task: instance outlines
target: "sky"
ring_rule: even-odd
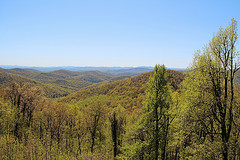
[[[218,30],[220,26],[224,27],[228,26],[232,18],[240,22],[240,1],[238,0],[175,0],[0,0],[0,65],[41,66],[117,66],[153,66],[156,64],[165,64],[166,67],[175,68],[186,68],[191,64],[194,52],[204,47]]]

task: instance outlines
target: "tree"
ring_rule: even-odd
[[[184,104],[187,108],[186,114],[187,112],[188,121],[191,121],[193,125],[189,125],[192,127],[191,131],[192,135],[189,137],[194,137],[195,134],[196,139],[192,138],[190,143],[189,139],[185,146],[196,143],[197,145],[208,144],[212,147],[214,143],[220,143],[220,145],[216,145],[213,147],[216,151],[211,151],[210,159],[214,158],[220,158],[213,154],[218,152],[218,146],[220,146],[221,158],[225,160],[229,159],[229,148],[234,119],[234,115],[233,110],[235,106],[235,87],[234,80],[236,72],[239,70],[238,55],[236,51],[237,31],[237,23],[233,18],[230,24],[226,29],[220,28],[217,34],[213,37],[208,46],[204,49],[202,53],[200,51],[195,56],[190,72],[183,85],[183,97],[186,102]],[[209,150],[209,146],[207,150]]]
[[[122,144],[122,135],[124,134],[125,130],[126,120],[125,109],[121,106],[119,105],[118,107],[114,109],[114,110],[109,116],[110,123],[111,125],[111,129],[113,145],[114,157],[116,157],[120,152],[120,148]]]
[[[42,89],[37,86],[33,86],[29,83],[19,84],[15,82],[12,82],[9,87],[6,88],[6,99],[10,100],[10,101],[15,108],[16,116],[16,123],[14,129],[14,135],[20,140],[21,140],[23,133],[19,133],[22,132],[26,132],[24,131],[20,131],[31,126],[33,119],[33,114],[35,109],[36,109],[38,102],[42,99],[43,93]]]
[[[90,134],[90,149],[91,153],[94,153],[96,144],[101,150],[100,144],[105,140],[104,130],[106,123],[105,124],[107,111],[106,106],[106,101],[107,101],[106,97],[102,96],[96,96],[86,100],[88,100],[88,101],[85,105],[84,112],[87,116],[86,124],[89,132]]]
[[[150,79],[148,83],[148,88],[146,92],[146,104],[145,104],[143,117],[144,123],[144,128],[145,128],[148,139],[148,144],[145,149],[148,153],[147,158],[150,159],[158,159],[160,154],[161,154],[161,159],[164,160],[166,159],[166,150],[168,138],[169,118],[168,110],[170,105],[170,91],[166,78],[166,69],[164,65],[156,65],[154,69],[154,73],[152,77]]]
[[[211,81],[210,77],[207,72],[207,62],[209,62],[210,57],[198,51],[195,55],[192,66],[182,85],[182,92],[180,106],[180,112],[178,116],[175,120],[174,124],[179,124],[178,135],[182,150],[181,156],[185,158],[192,157],[190,158],[209,159],[218,159],[217,155],[219,154],[219,144],[217,145],[214,143],[217,142],[215,137],[218,133],[218,128],[212,114],[211,106],[213,106],[214,96],[212,92]],[[206,147],[206,148],[201,147],[203,146]]]
[[[221,128],[222,150],[223,159],[225,160],[228,159],[228,144],[230,137],[232,129],[233,119],[233,114],[232,109],[233,111],[234,93],[234,82],[233,82],[236,73],[239,69],[238,57],[235,46],[238,38],[237,31],[237,23],[233,18],[230,25],[225,29],[220,28],[218,33],[213,38],[209,45],[209,51],[215,61],[215,65],[210,65],[209,72],[214,91],[215,99],[214,113],[214,117],[219,123]]]

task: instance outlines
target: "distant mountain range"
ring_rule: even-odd
[[[127,75],[122,73],[129,72],[129,73],[134,72],[144,73],[150,71],[151,71],[155,68],[151,66],[127,67],[99,67],[89,66],[84,67],[76,66],[61,66],[43,67],[26,66],[10,65],[0,65],[0,68],[7,69],[20,68],[29,69],[33,69],[41,71],[48,72],[58,70],[63,70],[61,69],[72,71],[91,71],[95,70],[99,71],[106,72],[114,74],[117,73],[125,75]],[[166,68],[169,69],[180,71],[186,71],[186,69],[184,68]]]
[[[132,76],[120,76],[105,72],[97,71],[85,71],[81,72],[77,71],[71,71],[62,69],[49,72],[45,72],[33,69],[25,68],[18,68],[6,69],[0,68],[0,84],[4,84],[13,81],[22,81],[39,84],[39,85],[43,85],[45,86],[41,88],[46,88],[46,91],[50,91],[48,95],[48,97],[55,97],[64,96],[68,95],[68,94],[79,90],[85,88],[89,88],[93,85],[96,86],[101,85],[108,82],[119,80],[131,77]],[[49,88],[54,88],[54,91],[52,91]]]
[[[153,67],[71,67],[32,67],[12,68],[15,67],[20,67],[18,66],[0,66],[0,80],[0,84],[5,84],[12,81],[23,81],[42,86],[46,92],[48,97],[61,97],[77,91],[81,89],[91,88],[106,84],[110,82],[121,80],[140,75],[141,74],[149,72],[153,70]],[[77,69],[79,71],[73,71]]]

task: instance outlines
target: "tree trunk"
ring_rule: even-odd
[[[117,155],[117,127],[118,123],[116,118],[116,114],[114,111],[113,116],[113,118],[111,123],[113,124],[111,124],[112,130],[112,137],[113,143],[114,157],[118,156]]]
[[[155,122],[155,160],[158,160],[159,152],[159,122],[158,111],[158,107],[159,106],[155,105],[155,119],[156,117]]]

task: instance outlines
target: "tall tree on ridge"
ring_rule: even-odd
[[[146,103],[144,110],[145,121],[144,126],[146,128],[149,139],[148,138],[149,143],[147,148],[151,151],[147,152],[149,153],[148,159],[153,159],[157,160],[161,154],[161,159],[164,160],[166,159],[166,150],[168,138],[169,116],[168,111],[170,104],[170,89],[167,82],[166,77],[166,69],[164,65],[156,65],[154,69],[154,73],[152,77],[150,79],[148,83],[148,88],[146,92],[147,96]]]

